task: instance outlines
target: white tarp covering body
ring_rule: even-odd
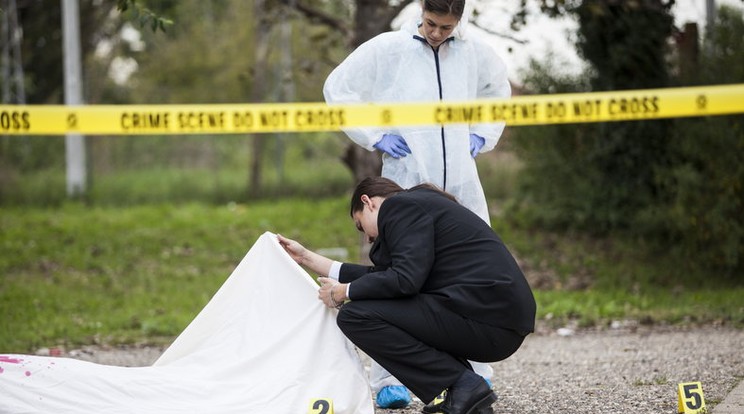
[[[323,399],[331,400],[336,413],[374,414],[369,386],[358,354],[336,326],[335,311],[327,309],[317,298],[317,283],[282,250],[273,234],[267,232],[261,236],[235,270],[206,306],[153,365],[146,367],[117,367],[71,359],[25,355],[0,355],[0,413],[135,413],[139,414],[188,413],[257,413],[280,414],[309,413],[312,400]]]

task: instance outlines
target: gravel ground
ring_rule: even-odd
[[[719,327],[701,327],[685,329],[658,327],[639,327],[632,324],[618,324],[612,329],[574,331],[570,329],[552,330],[541,328],[534,334],[529,336],[520,350],[507,360],[494,364],[494,389],[500,398],[494,406],[495,413],[511,414],[522,413],[570,413],[574,414],[617,413],[650,414],[677,413],[677,383],[698,381],[702,383],[706,405],[715,412],[715,405],[723,400],[744,376],[744,330]],[[62,355],[110,365],[133,366],[151,365],[163,349],[148,347],[120,348],[86,347]],[[395,410],[376,409],[376,414],[418,414],[423,404],[417,400],[407,408]]]

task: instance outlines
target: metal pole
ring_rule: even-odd
[[[64,59],[64,86],[65,104],[71,107],[83,104],[82,91],[81,46],[79,20],[79,7],[78,0],[62,0],[63,23]],[[86,153],[84,137],[79,134],[69,133],[65,137],[66,153],[67,197],[74,197],[84,195],[86,191]]]
[[[712,32],[715,23],[716,17],[716,9],[715,0],[706,0],[706,37],[710,36]]]

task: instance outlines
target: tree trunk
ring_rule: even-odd
[[[280,56],[280,75],[278,81],[278,97],[280,102],[294,102],[296,98],[295,94],[296,90],[293,69],[293,52],[292,45],[293,23],[290,14],[290,8],[295,8],[296,4],[296,0],[289,0],[288,7],[282,7],[280,10],[280,25],[279,23],[281,49]],[[284,178],[284,152],[286,133],[275,133],[276,155],[275,163],[280,184],[283,184]]]
[[[354,32],[351,44],[354,49],[366,41],[379,34],[390,29],[390,24],[394,16],[390,7],[380,0],[357,0],[356,6]],[[350,141],[342,160],[350,168],[357,183],[368,176],[377,176],[381,174],[382,163],[381,154],[377,151],[369,151]],[[370,244],[366,242],[364,235],[360,235],[360,259],[362,263],[370,264],[369,256]]]
[[[366,41],[379,34],[390,29],[392,19],[390,6],[378,0],[357,0],[356,5],[354,31],[351,45],[354,49]],[[370,152],[350,141],[342,160],[351,170],[356,183],[369,176],[377,176],[381,175],[382,162],[380,153],[376,151]]]
[[[271,26],[265,0],[254,0],[254,10],[253,10],[255,22],[254,69],[251,97],[252,102],[261,102],[265,95],[266,71],[267,59],[269,48],[269,38]],[[264,138],[259,134],[253,134],[252,139],[252,156],[251,169],[249,181],[249,193],[255,195],[260,194],[261,190],[262,173],[262,155],[264,151]]]
[[[678,65],[680,73],[680,78],[689,83],[694,77],[698,75],[699,67],[699,39],[697,23],[686,23],[683,30],[676,37],[676,43],[678,54]]]

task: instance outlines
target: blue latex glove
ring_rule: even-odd
[[[472,158],[475,158],[478,154],[480,150],[485,144],[485,139],[479,135],[471,133],[470,136],[470,151]]]
[[[373,147],[397,159],[405,156],[412,153],[403,137],[395,134],[384,134],[382,137]]]

